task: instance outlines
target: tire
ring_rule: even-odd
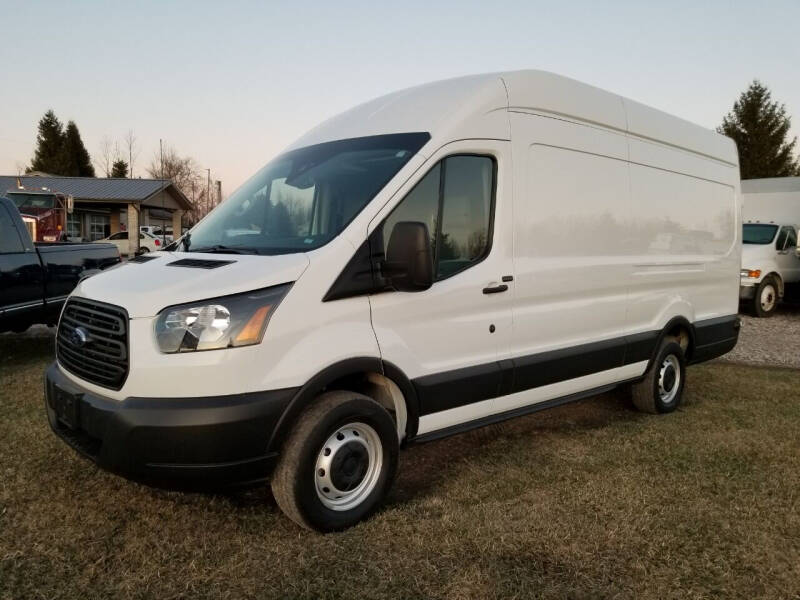
[[[682,399],[682,394],[686,379],[686,363],[683,351],[678,343],[671,338],[667,338],[663,341],[655,358],[643,380],[631,385],[631,398],[635,407],[640,411],[653,414],[661,414],[673,412],[679,405]]]
[[[140,246],[139,255],[144,254],[149,252],[149,250],[147,247],[143,246],[141,248]]]
[[[761,318],[770,317],[774,315],[777,307],[779,296],[779,284],[775,276],[769,275],[762,280],[756,288],[753,299],[752,309],[755,316]]]
[[[380,506],[394,479],[398,463],[399,444],[394,420],[380,404],[361,394],[345,391],[332,391],[321,395],[302,413],[286,441],[271,482],[273,494],[278,505],[287,516],[301,526],[322,532],[345,529],[367,518]]]

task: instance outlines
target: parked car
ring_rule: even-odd
[[[158,226],[140,226],[140,232],[149,234],[154,237],[162,241],[162,243],[166,241],[167,244],[173,242],[173,234],[170,228],[163,229]]]
[[[278,505],[298,524],[323,531],[341,529],[364,519],[379,506],[394,480],[400,446],[431,440],[627,385],[635,406],[650,413],[670,413],[680,405],[688,365],[720,356],[736,345],[741,222],[738,157],[733,140],[630,100],[557,75],[526,71],[465,77],[421,86],[366,103],[313,129],[265,167],[175,244],[175,250],[147,256],[81,283],[63,309],[56,362],[46,372],[48,419],[55,433],[103,467],[139,479],[172,486],[185,481],[226,484],[269,479]],[[97,320],[116,324],[85,345],[74,341]]]
[[[67,296],[82,278],[88,277],[120,262],[119,252],[111,245],[101,245],[58,243],[34,243],[14,203],[0,196],[0,332],[10,331],[23,332],[32,324],[40,323],[54,325],[58,319],[59,313]]]
[[[129,241],[129,234],[126,230],[112,234],[105,238],[96,241],[95,243],[111,243],[117,247],[121,255],[130,255],[131,251]],[[162,240],[147,232],[139,232],[139,253],[153,252],[164,249]]]
[[[800,251],[798,247],[797,230],[794,225],[769,223],[744,223],[743,230],[742,267],[740,275],[740,300],[747,304],[756,317],[769,317],[775,313],[779,301],[784,295],[785,285],[800,282]]]

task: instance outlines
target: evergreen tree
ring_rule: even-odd
[[[109,177],[116,178],[126,178],[128,175],[128,163],[120,158],[113,163],[111,172]]]
[[[57,174],[68,176],[94,177],[95,173],[90,156],[84,145],[77,127],[73,121],[69,121],[64,136],[64,141],[61,154],[61,170]]]
[[[718,132],[734,139],[738,149],[742,179],[790,176],[800,174],[800,166],[794,156],[796,138],[788,139],[791,122],[784,105],[772,100],[771,91],[755,79],[734,104],[733,110],[724,117]]]
[[[63,156],[62,151],[65,136],[62,124],[52,110],[48,110],[39,122],[38,126],[37,145],[31,164],[27,171],[40,171],[53,174],[60,174],[62,167],[61,161]]]

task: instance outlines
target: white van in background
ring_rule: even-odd
[[[671,413],[680,403],[688,365],[723,355],[737,344],[741,232],[738,157],[731,139],[613,94],[548,72],[526,71],[473,76],[428,84],[379,98],[321,124],[273,160],[167,251],[143,256],[81,283],[64,307],[58,330],[57,360],[46,373],[47,416],[56,435],[103,467],[133,477],[171,486],[181,482],[230,483],[269,479],[278,505],[297,523],[324,531],[350,526],[376,510],[392,484],[401,447],[580,399],[625,384],[638,408],[651,413]]]
[[[757,317],[769,317],[775,313],[779,300],[784,297],[786,285],[800,282],[800,250],[797,245],[800,220],[800,177],[786,177],[749,180],[741,181],[743,204],[743,239],[740,299]]]

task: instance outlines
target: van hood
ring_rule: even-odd
[[[776,252],[773,243],[768,244],[742,244],[742,268],[759,268],[761,263],[766,259],[772,259]]]
[[[126,262],[82,281],[72,295],[124,307],[131,318],[152,317],[168,306],[245,292],[296,281],[310,264],[306,254],[300,253],[271,256],[224,254],[155,252],[146,255],[146,262]],[[188,259],[199,261],[218,261],[221,265],[175,265]]]

